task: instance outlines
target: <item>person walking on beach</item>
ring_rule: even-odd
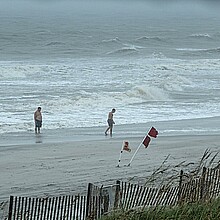
[[[107,133],[110,129],[110,135],[112,138],[112,134],[113,126],[115,123],[113,119],[113,114],[114,114],[116,110],[114,108],[110,111],[112,112],[109,112],[108,117],[107,123],[108,121],[108,127],[105,132],[105,135],[107,135]]]
[[[35,131],[36,135],[38,133],[40,133],[40,129],[42,126],[42,120],[41,107],[37,107],[39,108],[35,111],[34,115],[35,127]]]

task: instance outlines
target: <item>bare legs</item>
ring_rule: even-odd
[[[105,132],[106,137],[107,135],[107,133],[110,129],[110,135],[112,138],[112,132],[113,128],[112,127],[108,127]]]
[[[35,127],[35,134],[40,133],[40,127]]]

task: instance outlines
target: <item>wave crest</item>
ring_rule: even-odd
[[[213,53],[219,53],[220,51],[220,47],[216,48],[214,48],[202,49],[196,48],[198,49],[194,48],[178,48],[175,50],[180,51],[193,52],[208,53],[212,54]]]
[[[102,43],[120,43],[120,39],[117,37],[115,38],[106,40],[102,40]]]
[[[142,85],[134,87],[132,90],[131,90],[126,93],[130,98],[138,98],[145,101],[164,101],[169,100],[169,97],[167,93],[162,89],[155,86]]]
[[[108,52],[107,55],[117,54],[124,55],[122,54],[127,55],[135,53],[138,53],[139,51],[139,49],[143,48],[141,47],[136,46],[130,45],[132,46],[126,46],[119,49],[117,49],[113,51]]]
[[[195,38],[206,38],[211,39],[212,38],[209,34],[205,33],[196,33],[198,34],[194,34],[190,35],[190,37]]]
[[[60,45],[64,45],[64,43],[55,41],[56,42],[51,42],[45,45],[46,46],[53,46]]]
[[[162,38],[161,38],[157,36],[150,37],[148,36],[141,36],[143,37],[136,38],[135,41],[147,41],[151,40],[156,41],[162,41]]]

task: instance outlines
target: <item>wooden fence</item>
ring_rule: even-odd
[[[87,195],[85,196],[78,195],[74,196],[64,196],[48,198],[37,198],[17,197],[11,196],[10,199],[8,220],[86,220],[93,220],[98,219],[103,215],[115,209],[122,208],[120,209],[127,210],[138,207],[161,206],[174,206],[186,202],[194,202],[202,200],[207,200],[219,197],[220,195],[220,169],[208,169],[204,168],[201,177],[190,179],[184,179],[183,171],[181,170],[179,186],[173,187],[151,188],[124,182],[117,181],[115,185],[98,187],[90,183],[88,185]]]
[[[48,198],[35,198],[10,196],[8,220],[68,220],[86,220],[84,219],[92,220],[99,219],[103,215],[116,206],[118,206],[115,202],[116,195],[119,195],[118,189],[119,185],[116,184],[111,186],[99,187],[89,183],[88,186],[88,191],[86,196],[77,195],[75,196],[64,196]],[[113,196],[109,192],[109,190],[114,188]],[[114,197],[113,200],[109,198]]]
[[[201,176],[197,178],[183,180],[184,175],[182,170],[180,174],[180,179],[179,186],[166,188],[165,186],[161,188],[149,188],[145,187],[124,182],[121,182],[120,187],[121,198],[120,201],[120,207],[124,210],[128,210],[132,208],[138,207],[157,206],[172,206],[184,203],[185,202],[194,202],[202,200],[209,200],[215,198],[220,197],[220,169],[208,169],[204,168]]]
[[[81,196],[64,196],[48,198],[38,198],[16,197],[10,196],[9,213],[8,220],[35,220],[64,219],[72,219],[76,220],[81,219],[85,219],[86,213],[86,196]]]
[[[149,188],[122,182],[121,186],[123,186],[121,190],[122,194],[121,198],[120,205],[123,210],[128,210],[135,207],[158,206],[158,205],[165,206],[172,206],[177,204],[178,198],[178,187],[173,187],[168,189],[158,188]]]
[[[178,203],[191,202],[195,202],[201,200],[208,200],[219,197],[220,195],[220,169],[208,169],[204,167],[201,176],[197,178],[191,179],[185,182],[181,180],[183,175],[183,172],[181,172],[180,178],[179,193]]]

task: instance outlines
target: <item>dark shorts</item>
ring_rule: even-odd
[[[109,119],[107,120],[109,127],[113,127],[114,121],[111,119]]]
[[[35,127],[42,127],[42,121],[36,120],[35,121]]]

